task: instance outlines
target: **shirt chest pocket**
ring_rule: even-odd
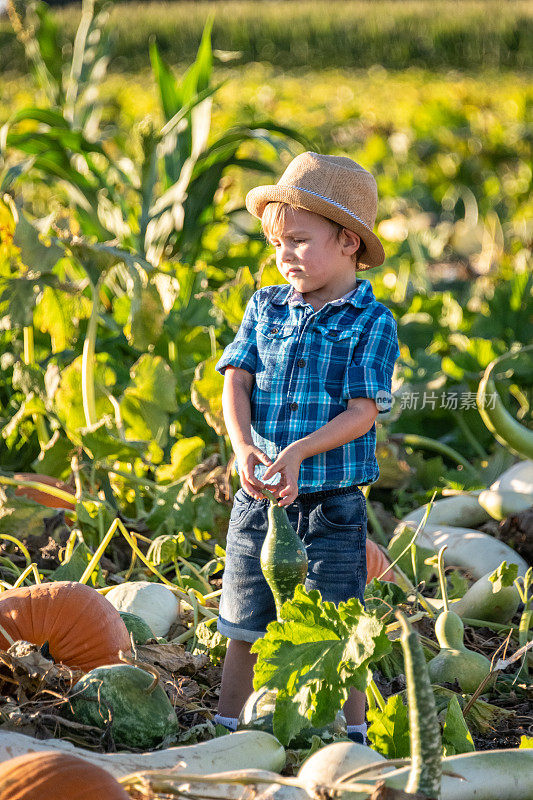
[[[317,344],[319,349],[317,364],[320,381],[327,393],[337,400],[340,399],[345,372],[350,360],[353,345],[356,334],[353,329],[321,325],[316,325]]]
[[[258,388],[264,390],[271,390],[275,382],[282,381],[291,365],[291,351],[294,349],[297,337],[297,328],[294,324],[288,323],[281,324],[274,322],[259,322],[257,329],[257,342],[258,358],[257,369],[255,377]]]

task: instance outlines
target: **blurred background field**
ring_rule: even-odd
[[[172,64],[192,62],[208,14],[216,13],[212,42],[215,50],[226,51],[226,58],[238,58],[240,63],[267,62],[285,70],[300,68],[366,68],[376,64],[400,70],[410,67],[438,70],[454,69],[477,70],[486,68],[529,70],[533,61],[533,11],[531,3],[512,0],[467,0],[461,3],[453,0],[336,0],[248,0],[216,2],[137,2],[117,3],[111,14],[110,23],[116,42],[112,69],[127,72],[148,66],[147,39],[150,34],[156,35],[161,54]],[[4,68],[24,71],[23,49],[9,36],[9,24],[4,21],[0,26],[0,44]],[[66,35],[72,38],[77,25],[79,4],[73,3],[57,9],[58,19]]]

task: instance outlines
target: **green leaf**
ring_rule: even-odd
[[[157,566],[164,565],[173,562],[180,556],[187,559],[191,554],[193,546],[182,531],[174,535],[169,534],[157,536],[152,542],[147,552],[147,557],[151,562]]]
[[[198,436],[179,439],[173,446],[171,450],[171,463],[159,466],[156,472],[157,481],[174,481],[190,472],[200,461],[205,444],[204,440]]]
[[[80,541],[74,548],[71,556],[69,560],[61,564],[52,574],[51,579],[55,581],[79,581],[94,554],[91,551],[87,546],[84,541]],[[91,586],[99,587],[105,584],[101,569],[98,563],[88,582]]]
[[[114,246],[100,243],[90,243],[86,241],[78,241],[67,244],[69,249],[85,270],[92,283],[96,285],[99,279],[114,266],[123,263],[131,269],[136,269],[136,263],[148,272],[152,271],[152,265],[147,261],[138,255]]]
[[[508,565],[506,561],[503,561],[497,569],[489,576],[489,580],[493,585],[493,593],[496,593],[505,587],[512,586],[518,575],[518,566],[515,564]]]
[[[313,726],[320,727],[330,723],[347,698],[352,687],[363,691],[371,680],[370,661],[376,662],[391,649],[384,627],[376,616],[367,613],[357,598],[337,604],[323,600],[318,589],[307,592],[301,583],[296,588],[293,600],[284,603],[282,609],[282,621],[268,624],[265,636],[254,643],[250,652],[259,653],[254,672],[254,689],[264,686],[279,689],[273,723],[275,736],[286,745],[301,729],[307,718]]]
[[[144,451],[143,444],[135,445],[135,443],[124,441],[109,431],[106,427],[105,422],[101,422],[97,427],[83,431],[81,435],[82,445],[91,458],[97,461],[102,461],[106,460],[130,462],[141,456]]]
[[[41,536],[45,530],[45,520],[59,513],[57,509],[51,509],[42,505],[31,499],[23,496],[15,496],[14,490],[0,485],[0,534],[7,534],[23,540],[31,536]]]
[[[210,293],[213,306],[221,311],[225,322],[231,326],[236,332],[242,321],[245,309],[251,297],[256,289],[256,282],[248,267],[243,267],[238,270],[234,280],[225,284],[220,290]]]
[[[10,327],[27,327],[32,324],[34,307],[39,295],[39,289],[38,280],[32,280],[23,277],[19,278],[15,277],[0,281],[0,304],[6,304],[6,314],[4,318]]]
[[[59,34],[59,26],[54,15],[48,9],[46,3],[38,3],[35,7],[35,12],[39,20],[39,24],[36,36],[41,57],[50,75],[54,79],[55,87],[58,90],[62,83],[62,43]]]
[[[126,437],[154,442],[160,447],[164,447],[168,439],[169,413],[177,410],[176,395],[176,381],[171,369],[160,356],[154,356],[144,353],[133,366],[130,372],[132,383],[125,389],[120,405],[120,411],[125,427]]]
[[[148,285],[135,292],[130,306],[130,319],[124,328],[124,332],[130,345],[141,351],[152,349],[161,335],[166,315],[157,288],[150,282]]]
[[[470,338],[462,334],[453,334],[450,338],[450,343],[458,349],[449,356],[442,357],[442,369],[445,374],[458,381],[471,377],[475,378],[481,374],[491,361],[504,352],[502,345],[498,347],[498,343],[488,339]]]
[[[451,698],[447,709],[442,738],[444,751],[444,756],[449,756],[474,751],[475,749],[471,734],[465,721],[456,695],[454,694]]]
[[[194,379],[191,385],[191,401],[195,408],[205,415],[206,422],[221,436],[227,433],[223,415],[222,404],[223,377],[216,371],[215,367],[222,354],[219,349],[214,356],[207,359],[197,366]]]
[[[33,319],[35,325],[41,332],[50,334],[53,353],[58,353],[73,345],[77,341],[79,334],[79,320],[89,318],[91,307],[89,299],[81,295],[74,295],[47,285],[44,290],[40,299],[36,306]]]
[[[375,614],[382,619],[389,614],[394,612],[395,607],[400,604],[406,602],[407,596],[403,589],[393,582],[385,581],[379,581],[376,577],[366,586],[364,596],[366,609]]]
[[[133,366],[130,372],[132,384],[126,388],[124,395],[138,398],[144,402],[151,403],[168,412],[175,412],[177,408],[175,392],[175,379],[169,366],[161,357],[148,354],[143,354]]]
[[[86,427],[86,420],[83,408],[82,394],[81,390],[82,384],[82,357],[80,356],[62,371],[60,384],[54,399],[57,413],[67,430],[74,433]],[[113,407],[107,397],[106,390],[110,390],[115,386],[116,380],[115,371],[107,364],[107,355],[98,353],[95,359],[95,397],[97,418],[100,419],[106,415],[113,415]]]
[[[14,446],[19,432],[19,427],[27,420],[35,414],[46,414],[46,409],[41,399],[31,393],[26,398],[18,410],[1,430],[2,437],[6,440],[7,444],[10,448]]]
[[[65,254],[64,250],[53,242],[48,246],[42,243],[37,230],[29,221],[24,211],[20,209],[18,211],[19,216],[14,235],[13,243],[20,249],[20,255],[21,261],[35,273],[43,274],[51,271],[60,258],[63,258]]]
[[[71,473],[71,458],[75,451],[75,446],[66,436],[62,435],[59,431],[55,431],[53,435],[49,441],[40,452],[38,457],[32,464],[32,468],[37,472],[62,479],[67,478]]]
[[[26,397],[32,393],[45,402],[47,398],[44,375],[42,370],[36,364],[26,364],[20,361],[15,363],[13,370],[12,384],[14,389],[16,389],[23,393]]]
[[[370,724],[368,728],[367,735],[374,749],[389,759],[408,758],[410,754],[409,726],[408,709],[404,704],[400,695],[394,695],[389,697],[383,711],[377,708],[367,710],[367,718]]]

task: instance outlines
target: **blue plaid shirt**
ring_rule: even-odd
[[[348,399],[363,397],[374,399],[380,412],[389,411],[391,404],[391,380],[395,362],[399,355],[396,323],[390,310],[376,300],[369,280],[358,280],[356,288],[341,298],[329,302],[316,312],[290,284],[263,287],[254,293],[247,304],[242,322],[233,342],[226,347],[215,368],[221,375],[229,364],[241,368],[255,375],[251,398],[251,430],[253,443],[273,460],[285,447],[319,429],[347,408]],[[376,436],[374,423],[369,432],[341,446],[305,459],[301,463],[298,484],[298,494],[358,484],[367,484],[377,480],[379,473],[375,452]],[[258,464],[255,475],[261,480],[267,466]],[[280,481],[277,474],[268,484]]]

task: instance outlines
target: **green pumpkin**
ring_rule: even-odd
[[[120,615],[125,624],[128,631],[133,639],[134,644],[143,645],[151,639],[156,639],[155,635],[147,623],[142,618],[135,614],[128,612],[120,612]]]
[[[307,574],[308,561],[306,552],[303,543],[290,523],[285,508],[279,505],[274,497],[270,492],[263,490],[270,500],[270,506],[268,512],[268,530],[260,554],[260,563],[265,578],[273,594],[277,612],[278,622],[281,617],[281,607],[286,600],[292,599],[297,585],[304,582]]]
[[[152,691],[153,676],[145,670],[126,664],[100,666],[85,674],[72,689],[70,703],[75,719],[81,723],[105,729],[111,716],[111,733],[116,743],[133,748],[151,749],[159,744],[166,738],[175,736],[179,728],[175,711],[166,693],[158,683]]]

